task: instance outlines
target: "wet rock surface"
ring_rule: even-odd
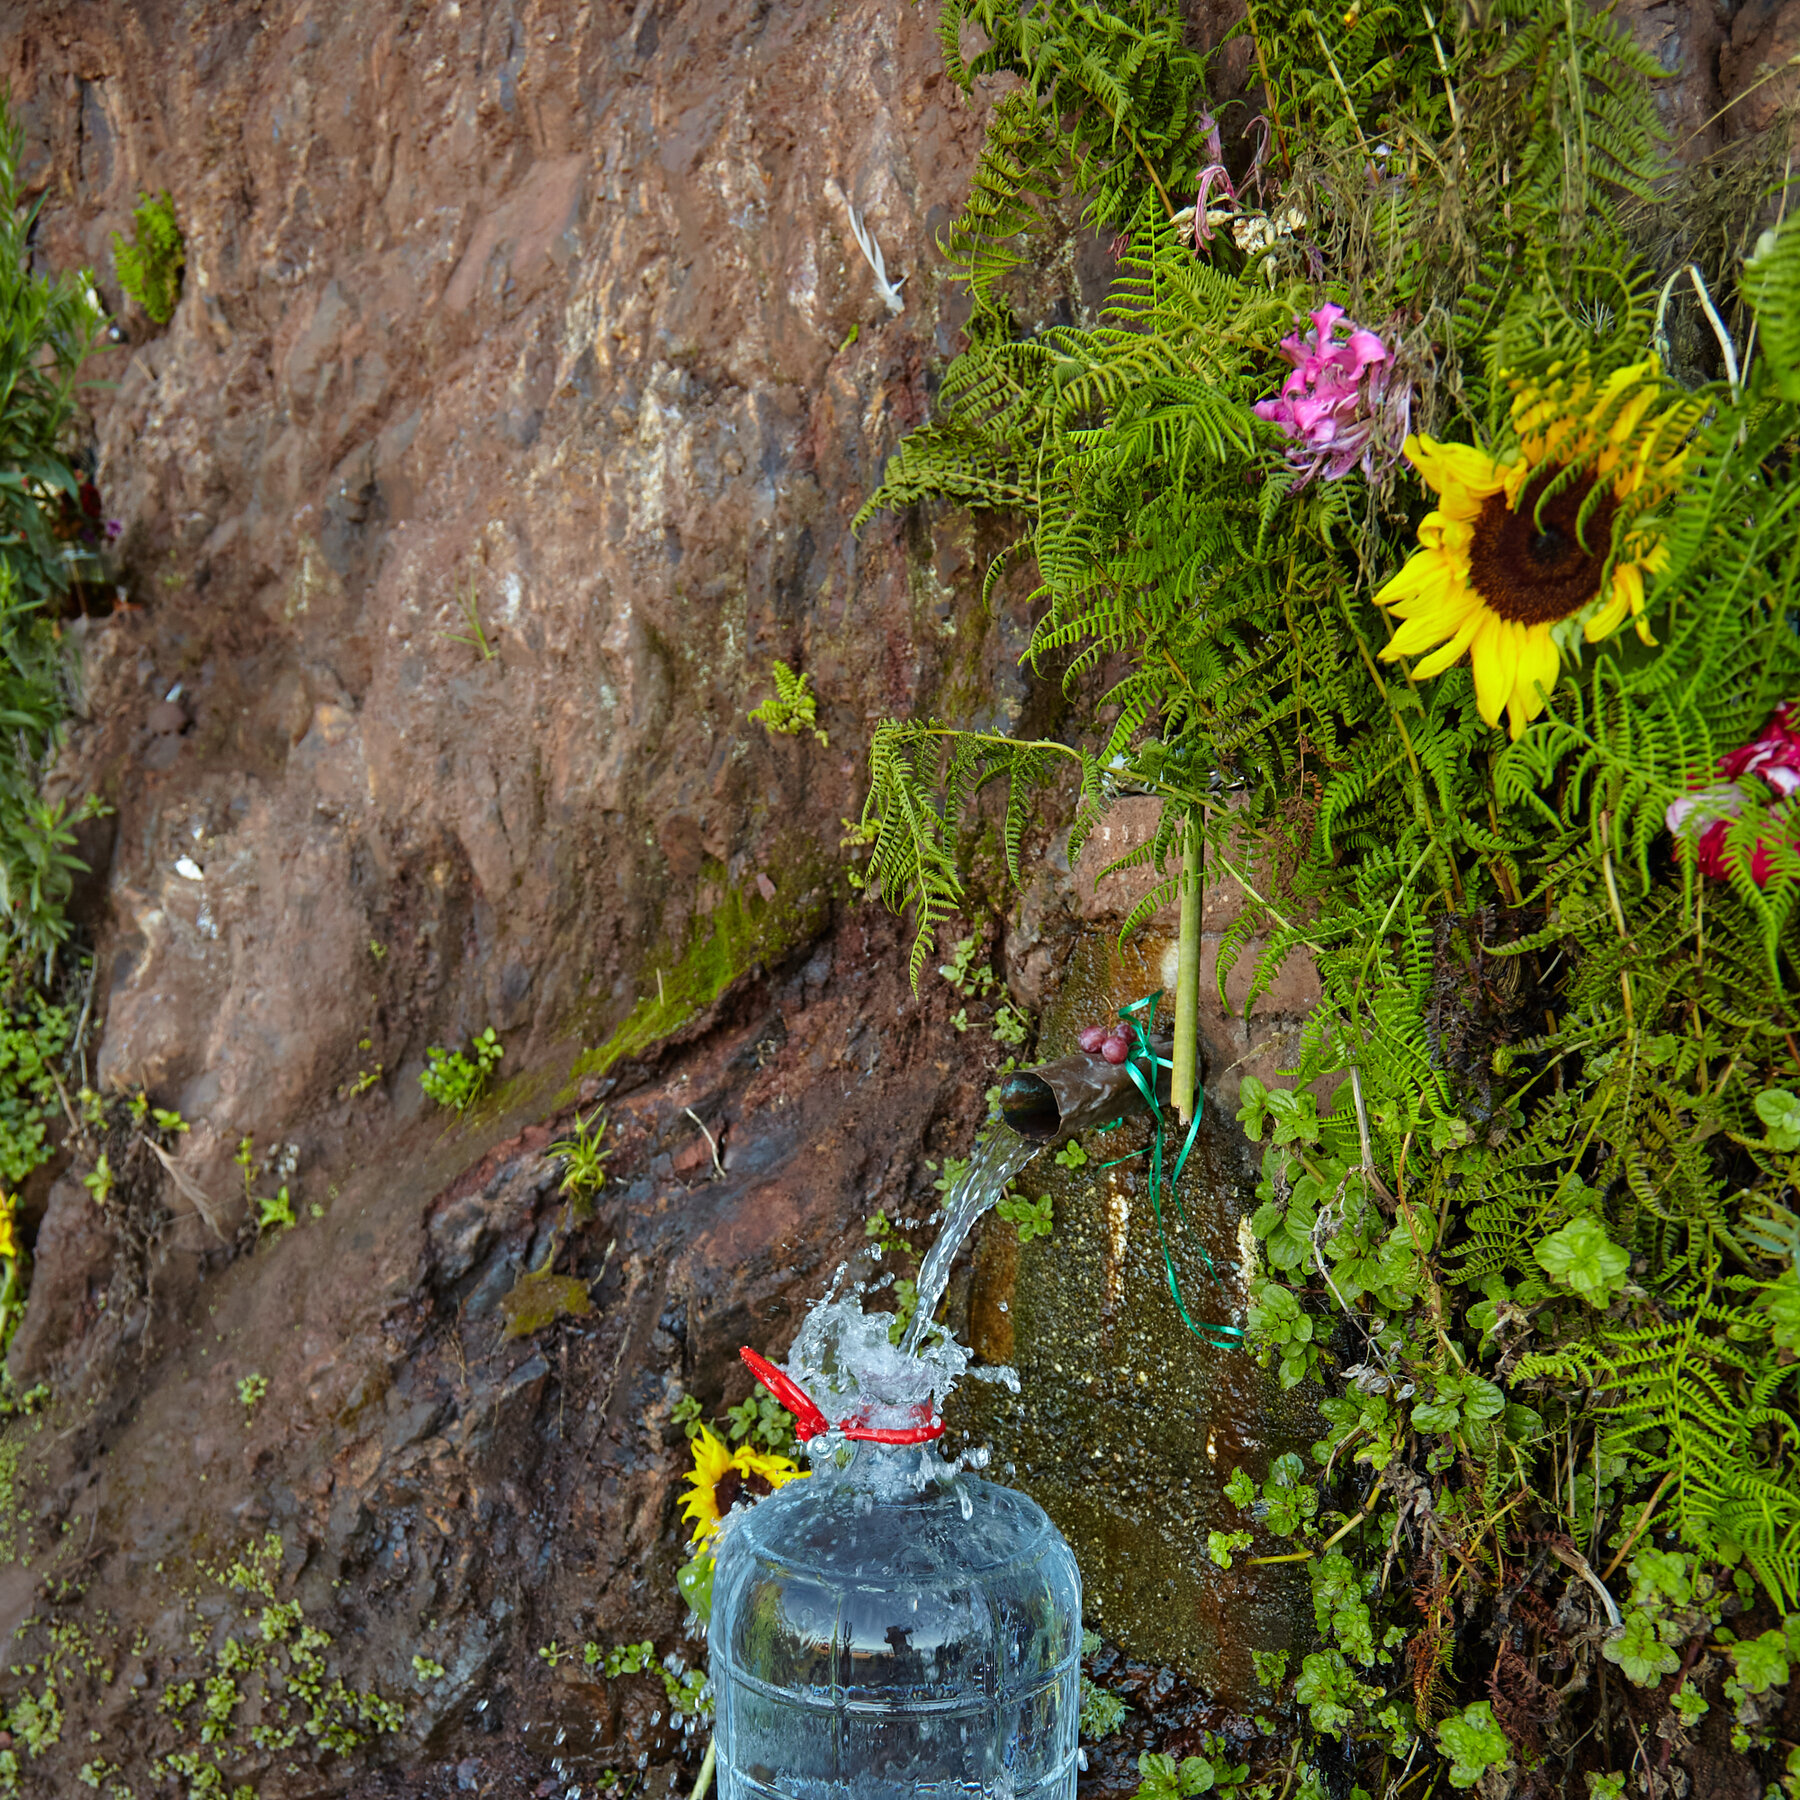
[[[1239,1465],[1260,1483],[1276,1455],[1305,1449],[1320,1433],[1310,1393],[1289,1393],[1241,1352],[1203,1341],[1184,1324],[1167,1268],[1196,1324],[1242,1328],[1252,1256],[1245,1242],[1254,1201],[1254,1163],[1227,1098],[1238,1078],[1220,1051],[1238,1042],[1243,1021],[1222,1017],[1215,998],[1202,1006],[1204,1102],[1200,1127],[1174,1193],[1163,1192],[1160,1225],[1147,1188],[1152,1134],[1140,1116],[1078,1139],[1085,1162],[1061,1167],[1046,1151],[1014,1180],[1021,1194],[1051,1197],[1054,1233],[1020,1245],[1015,1225],[989,1214],[969,1271],[969,1341],[981,1355],[1017,1366],[1021,1394],[971,1384],[957,1393],[947,1414],[952,1426],[992,1445],[996,1468],[1043,1504],[1076,1549],[1084,1576],[1084,1620],[1132,1656],[1170,1666],[1227,1705],[1248,1709],[1260,1698],[1249,1652],[1296,1648],[1311,1626],[1307,1581],[1294,1566],[1219,1569],[1206,1554],[1207,1532],[1241,1530],[1247,1521],[1221,1490]],[[1121,951],[1110,934],[1094,933],[1076,943],[1038,1037],[1042,1056],[1072,1052],[1076,1032],[1173,983],[1173,941],[1146,932]],[[1164,1171],[1173,1169],[1186,1134],[1168,1113]],[[1299,1020],[1256,1016],[1264,1035],[1279,1036]]]
[[[606,1083],[612,1160],[592,1217],[546,1246],[565,1213],[555,1143],[593,1104],[558,1112],[490,1148],[435,1195],[395,1195],[397,1156],[349,1176],[313,1215],[210,1273],[184,1318],[161,1320],[153,1356],[114,1337],[85,1382],[19,1434],[35,1507],[17,1542],[30,1576],[6,1591],[8,1628],[34,1614],[38,1631],[79,1629],[116,1676],[64,1667],[60,1704],[101,1731],[114,1761],[182,1751],[197,1717],[157,1710],[170,1686],[234,1678],[244,1697],[216,1752],[227,1774],[273,1794],[336,1791],[354,1766],[304,1755],[304,1781],[254,1740],[294,1687],[235,1673],[269,1603],[300,1606],[306,1628],[328,1631],[330,1673],[405,1710],[368,1758],[407,1772],[402,1787],[352,1786],[353,1792],[519,1791],[457,1785],[472,1758],[481,1779],[596,1780],[608,1769],[645,1772],[654,1792],[693,1775],[705,1742],[680,1729],[656,1671],[604,1681],[579,1650],[644,1640],[697,1663],[672,1578],[682,1554],[673,1501],[689,1457],[671,1407],[690,1393],[712,1414],[748,1393],[739,1344],[780,1348],[873,1207],[923,1209],[930,1191],[925,1161],[967,1140],[988,1071],[959,1046],[942,1001],[912,999],[889,921],[864,914],[838,930],[825,982],[815,955],[745,983],[687,1049]],[[528,1268],[578,1277],[593,1311],[509,1341],[501,1303]],[[436,1138],[469,1130],[426,1119],[405,1134],[417,1162],[429,1168]],[[889,1021],[880,1051],[857,1045],[869,1015]],[[242,1574],[272,1544],[268,1593]]]

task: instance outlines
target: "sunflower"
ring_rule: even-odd
[[[1584,614],[1583,631],[1589,643],[1609,636],[1630,616],[1643,643],[1654,643],[1644,616],[1644,576],[1666,567],[1667,552],[1660,535],[1629,530],[1629,521],[1672,489],[1684,458],[1662,448],[1686,435],[1685,407],[1669,410],[1648,433],[1639,429],[1657,394],[1657,366],[1650,360],[1620,369],[1597,388],[1586,373],[1562,379],[1554,366],[1542,385],[1518,383],[1511,413],[1518,451],[1499,458],[1473,446],[1410,436],[1403,451],[1440,500],[1418,528],[1419,549],[1374,598],[1403,622],[1382,654],[1384,661],[1429,650],[1413,671],[1416,676],[1436,676],[1469,652],[1479,713],[1493,727],[1506,711],[1513,740],[1543,710],[1561,665],[1553,628]],[[1628,527],[1614,556],[1614,516],[1623,514]]]
[[[682,1512],[690,1527],[690,1544],[702,1545],[717,1529],[725,1514],[741,1499],[758,1500],[803,1473],[791,1460],[743,1445],[734,1453],[708,1428],[702,1425],[693,1440],[693,1469],[686,1478],[688,1490],[682,1502]]]

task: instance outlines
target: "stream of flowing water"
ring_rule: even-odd
[[[996,1203],[1009,1181],[1031,1161],[1041,1146],[999,1127],[978,1143],[967,1165],[944,1198],[942,1227],[921,1267],[917,1283],[917,1308],[900,1347],[916,1355],[946,1290],[954,1260],[977,1220]]]
[[[841,1266],[828,1292],[811,1307],[787,1356],[786,1369],[835,1425],[855,1413],[872,1425],[903,1427],[916,1423],[916,1409],[927,1402],[939,1413],[953,1387],[969,1370],[970,1352],[948,1332],[932,1329],[932,1319],[945,1293],[953,1263],[974,1224],[1000,1197],[1008,1183],[1042,1148],[1001,1128],[976,1145],[968,1165],[945,1195],[941,1227],[918,1275],[916,1312],[900,1343],[891,1342],[892,1314],[863,1311],[868,1282],[847,1283],[849,1265]],[[1013,1384],[1017,1377],[1009,1370],[974,1370],[977,1375]]]

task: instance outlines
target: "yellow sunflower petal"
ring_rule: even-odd
[[[1487,612],[1471,643],[1470,652],[1479,714],[1488,725],[1496,727],[1516,685],[1518,657],[1517,627]]]
[[[1388,661],[1399,655],[1414,655],[1432,647],[1457,630],[1470,608],[1480,608],[1480,599],[1462,582],[1450,582],[1431,594],[1392,608],[1393,616],[1402,621],[1382,653]]]
[[[1419,523],[1417,535],[1420,548],[1450,553],[1466,552],[1475,537],[1471,521],[1452,517],[1441,511],[1434,511]]]
[[[770,1453],[757,1451],[746,1444],[730,1460],[744,1476],[760,1475],[775,1489],[805,1473],[791,1459]]]
[[[1523,628],[1514,689],[1508,705],[1510,737],[1515,741],[1522,735],[1526,725],[1543,711],[1560,673],[1560,655],[1547,627]]]
[[[1598,642],[1614,633],[1627,616],[1642,613],[1644,593],[1641,573],[1635,564],[1623,563],[1615,567],[1606,601],[1587,622],[1584,628],[1584,636],[1589,643]]]
[[[1445,643],[1414,666],[1413,673],[1415,678],[1431,678],[1441,673],[1460,659],[1485,621],[1492,616],[1477,602],[1471,608]]]
[[[1403,452],[1428,484],[1446,500],[1445,510],[1456,516],[1472,497],[1484,497],[1501,489],[1503,467],[1494,457],[1474,446],[1435,440],[1419,434],[1407,437]]]
[[[1447,567],[1436,580],[1413,595],[1394,601],[1388,609],[1394,619],[1406,621],[1424,617],[1446,617],[1445,630],[1451,629],[1455,618],[1460,617],[1460,597],[1467,594],[1468,587],[1464,571]]]
[[[1450,557],[1443,552],[1427,550],[1414,553],[1402,567],[1375,595],[1375,604],[1391,608],[1422,595],[1434,594],[1455,578],[1455,569]]]
[[[685,1479],[689,1490],[682,1500],[681,1514],[690,1526],[690,1543],[703,1543],[718,1527],[721,1517],[717,1502],[716,1485],[733,1463],[732,1451],[709,1428],[702,1426],[691,1444],[694,1467]]]
[[[1613,634],[1625,618],[1629,600],[1615,586],[1611,598],[1590,617],[1584,627],[1584,636],[1589,643],[1599,642]]]

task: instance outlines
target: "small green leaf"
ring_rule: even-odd
[[[1680,1667],[1680,1658],[1676,1651],[1661,1642],[1649,1612],[1634,1607],[1626,1613],[1622,1627],[1601,1646],[1603,1656],[1618,1667],[1638,1687],[1654,1687]]]
[[[1253,1542],[1253,1534],[1246,1531],[1223,1532],[1211,1529],[1207,1538],[1207,1548],[1210,1559],[1221,1569],[1230,1569],[1233,1565],[1232,1558],[1235,1551],[1249,1548]]]
[[[1736,1667],[1737,1678],[1748,1694],[1759,1694],[1786,1684],[1789,1674],[1786,1639],[1780,1629],[1770,1629],[1757,1638],[1732,1644],[1727,1647]]]
[[[1604,1227],[1594,1218],[1577,1217],[1534,1247],[1534,1258],[1552,1280],[1574,1292],[1592,1306],[1606,1307],[1623,1284],[1630,1262],[1629,1255],[1610,1240]]]
[[[1272,1691],[1278,1691],[1285,1680],[1289,1654],[1286,1650],[1264,1652],[1252,1650],[1251,1657],[1256,1679],[1264,1687]]]
[[[1762,1091],[1755,1098],[1754,1109],[1768,1130],[1767,1144],[1769,1148],[1785,1153],[1800,1148],[1800,1099],[1787,1089],[1774,1088]]]
[[[1454,1431],[1460,1421],[1460,1409],[1454,1402],[1446,1403],[1440,1400],[1436,1403],[1420,1402],[1413,1407],[1412,1418],[1414,1428],[1422,1432],[1447,1434]]]
[[[1684,1681],[1671,1698],[1671,1705],[1680,1717],[1684,1727],[1691,1727],[1710,1710],[1709,1704],[1702,1693],[1689,1682]]]
[[[1268,1089],[1257,1077],[1246,1075],[1240,1081],[1239,1094],[1240,1106],[1236,1116],[1247,1137],[1254,1141],[1260,1139],[1264,1120],[1268,1109]]]
[[[1480,1701],[1467,1706],[1461,1714],[1445,1719],[1438,1728],[1439,1746],[1451,1764],[1448,1780],[1456,1788],[1472,1788],[1490,1768],[1504,1768],[1512,1758],[1508,1740],[1494,1718],[1490,1701]]]
[[[703,1622],[710,1623],[715,1560],[710,1552],[703,1552],[678,1570],[676,1576],[677,1585],[682,1597]]]
[[[1789,1268],[1780,1279],[1765,1289],[1756,1303],[1769,1317],[1774,1346],[1779,1350],[1800,1351],[1800,1269]]]

